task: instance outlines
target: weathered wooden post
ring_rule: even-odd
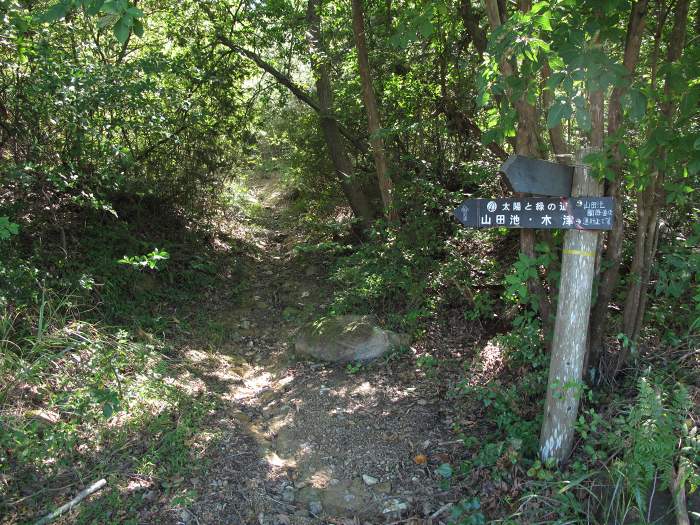
[[[614,198],[601,196],[602,185],[591,177],[582,159],[593,149],[579,151],[575,168],[518,155],[511,156],[501,167],[513,192],[534,194],[539,196],[509,198],[467,199],[454,212],[455,218],[467,228],[493,228],[566,229],[557,314],[554,335],[544,421],[541,435],[540,450],[543,459],[555,458],[559,462],[565,460],[571,449],[581,390],[596,252],[599,230],[611,230],[613,225]]]
[[[577,416],[582,388],[582,376],[585,357],[598,233],[597,231],[573,229],[566,231],[563,250],[559,294],[553,339],[546,401],[540,441],[540,455],[543,460],[554,458],[559,464],[569,456],[573,444],[574,426]],[[589,168],[583,164],[583,159],[592,149],[582,149],[577,156],[570,202],[575,206],[583,206],[583,202],[575,197],[584,196],[601,196],[603,186],[590,175]]]

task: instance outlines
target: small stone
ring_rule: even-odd
[[[366,485],[370,486],[375,485],[380,481],[376,478],[372,476],[363,473],[362,478]]]
[[[383,511],[384,514],[392,514],[397,516],[400,516],[402,512],[406,511],[408,509],[408,505],[404,502],[400,500],[396,499],[389,499]]]
[[[240,325],[242,328],[247,330],[248,329],[251,327],[251,324],[249,320],[245,319],[241,321]]]
[[[186,525],[189,524],[192,519],[192,516],[188,510],[184,509],[182,509],[180,513],[180,521]]]
[[[323,508],[321,502],[316,500],[314,500],[309,502],[309,510],[312,515],[316,516],[320,516],[323,512]]]

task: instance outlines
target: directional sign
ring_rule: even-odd
[[[501,167],[501,171],[505,174],[513,192],[552,196],[563,196],[567,197],[571,195],[572,181],[574,168],[570,166],[512,154]]]
[[[455,217],[465,226],[475,228],[501,227],[508,228],[600,230],[611,230],[613,223],[614,203],[612,197],[562,197],[560,198],[515,198],[469,199],[462,203],[454,212]]]

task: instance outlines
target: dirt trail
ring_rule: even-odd
[[[244,286],[245,301],[234,308],[227,306],[225,289],[203,312],[221,335],[218,343],[188,340],[182,351],[192,393],[215,392],[220,400],[198,474],[186,482],[198,496],[190,506],[175,511],[177,523],[247,523],[270,524],[345,523],[384,523],[415,518],[412,523],[447,520],[447,503],[457,498],[435,472],[437,465],[450,462],[459,453],[461,445],[450,439],[451,413],[443,403],[444,388],[425,377],[410,354],[384,360],[350,374],[345,368],[295,359],[291,347],[292,335],[304,318],[320,314],[331,296],[325,269],[314,265],[303,266],[293,252],[294,233],[285,229],[283,202],[272,179],[253,188],[253,196],[261,201],[262,213],[240,219],[230,235],[256,249],[238,273],[243,282],[230,282],[230,286]]]

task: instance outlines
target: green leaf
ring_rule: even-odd
[[[418,31],[424,38],[428,38],[432,35],[434,31],[434,27],[432,22],[429,16],[423,14],[418,20]]]
[[[86,13],[90,16],[94,16],[98,14],[102,8],[102,7],[105,2],[105,0],[96,0],[88,4],[86,11]]]
[[[440,475],[442,477],[446,479],[447,479],[451,478],[453,474],[453,470],[450,464],[446,463],[442,463],[436,470],[436,473]]]
[[[552,29],[550,17],[550,11],[546,11],[540,16],[535,18],[535,24],[542,29],[547,31],[551,31]]]
[[[557,72],[550,75],[545,84],[547,89],[553,90],[557,88],[566,76],[565,72]]]
[[[689,163],[688,168],[687,167],[689,175],[694,175],[700,171],[700,159],[697,159]]]
[[[631,89],[630,92],[630,100],[631,104],[630,109],[630,118],[635,121],[639,121],[646,113],[647,97],[638,89]]]
[[[0,240],[4,240],[8,239],[11,235],[15,235],[19,232],[19,227],[17,224],[10,222],[8,217],[0,217]]]
[[[139,18],[144,16],[144,12],[140,9],[136,7],[133,6],[126,9],[126,13],[132,16],[132,17]]]
[[[549,2],[547,1],[542,1],[535,3],[532,7],[530,11],[531,13],[536,14],[545,9],[549,7]]]
[[[112,0],[106,0],[101,7],[102,10],[107,13],[117,15],[121,15],[123,11],[120,7],[119,2]]]
[[[577,123],[581,130],[585,132],[590,132],[592,128],[592,123],[590,114],[586,108],[582,106],[577,105],[575,115]]]
[[[550,107],[547,118],[547,127],[551,129],[559,125],[562,119],[565,118],[565,112],[568,107],[570,113],[570,106],[563,99],[559,99]]]
[[[98,24],[98,28],[104,28],[109,26],[113,26],[119,18],[119,16],[111,13],[103,16],[99,19]]]
[[[144,32],[144,28],[143,24],[140,20],[136,19],[134,21],[133,30],[135,35],[140,38],[143,37]]]
[[[67,15],[68,11],[68,6],[62,3],[60,3],[53,6],[46,11],[40,14],[38,18],[40,22],[54,22],[63,18]]]
[[[125,43],[129,36],[130,30],[129,26],[125,20],[126,16],[124,16],[116,23],[113,29],[113,32],[115,36],[120,43]]]

